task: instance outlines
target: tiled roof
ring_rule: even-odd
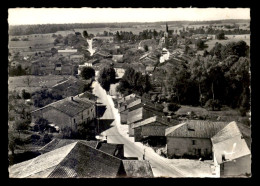
[[[57,138],[54,139],[50,142],[44,146],[40,149],[39,148],[39,152],[44,153],[52,151],[59,148],[67,145],[73,143],[80,141],[86,145],[90,146],[94,148],[96,148],[98,144],[98,141],[91,141],[81,140],[65,139],[55,139]]]
[[[130,102],[127,106],[128,109],[133,107],[139,104],[143,103],[143,105],[150,106],[150,107],[154,107],[154,104],[153,104],[147,100],[145,100],[140,98],[138,99],[137,99],[133,101]]]
[[[250,155],[251,153],[247,145],[245,140],[244,140],[240,131],[236,123],[237,122],[231,122],[214,136],[211,139],[213,145],[214,155],[215,156],[218,163],[219,164],[223,163],[222,156],[222,155],[226,155],[225,156],[226,161],[230,161],[247,155]]]
[[[200,120],[190,120],[183,123],[166,129],[165,134],[167,136],[180,137],[184,137],[203,138],[210,138],[212,137],[218,132],[225,127],[228,123],[226,122],[215,122]]]
[[[128,112],[127,123],[129,124],[135,122],[137,122],[143,119],[146,119],[144,115],[144,110],[146,110],[146,111],[151,113],[152,112],[154,116],[156,115],[161,116],[164,114],[160,112],[158,111],[157,111],[151,107],[147,107],[143,106],[144,107],[141,107],[132,111]]]
[[[146,160],[123,160],[123,166],[126,173],[126,176],[129,177],[136,178],[134,177],[151,178],[153,177],[152,167],[151,169],[150,163]]]
[[[36,157],[30,160],[19,163],[14,165],[9,168],[9,174],[10,178],[20,178],[33,177],[37,177],[41,176],[47,177],[54,169],[71,151],[74,147],[76,143],[77,142],[75,142],[60,148]],[[42,174],[42,172],[46,172],[43,175]]]
[[[97,149],[101,150],[102,152],[106,152],[106,153],[111,155],[114,156],[115,151],[119,148],[121,148],[119,147],[123,148],[123,144],[119,144],[103,143],[99,143],[99,146],[98,144]]]
[[[62,112],[71,117],[72,117],[79,113],[80,112],[85,110],[89,108],[94,105],[94,102],[91,101],[86,98],[80,98],[75,96],[72,101],[71,98],[71,97],[66,98],[50,104],[46,105],[46,106],[39,109],[33,111],[32,113],[43,109],[48,107],[52,107]]]
[[[161,117],[157,116],[154,116],[149,118],[134,124],[133,123],[133,127],[131,128],[136,128],[150,124],[154,123],[156,123],[154,122],[159,123],[166,126],[171,126],[171,124],[163,120]]]
[[[78,178],[101,177],[115,177],[117,176],[121,166],[122,160],[99,150],[93,148],[79,141],[78,142],[72,143],[52,151],[48,152],[30,160],[25,162],[19,163],[14,165],[9,168],[10,177],[15,178],[25,178],[29,177],[42,178],[61,178],[74,177]]]
[[[143,119],[143,108],[141,108],[143,107],[139,108],[130,112],[128,112],[127,121],[128,124],[139,121]]]

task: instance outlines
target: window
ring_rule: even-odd
[[[75,124],[76,122],[75,118],[74,117],[73,120]]]
[[[193,141],[192,139],[192,145],[195,145],[196,144],[194,139]]]

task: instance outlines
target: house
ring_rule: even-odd
[[[156,137],[165,138],[165,129],[171,126],[171,124],[167,122],[167,120],[162,118],[162,117],[157,116],[153,116],[142,121],[135,123],[132,126],[133,131],[134,129],[134,137],[135,141],[140,141],[145,137]]]
[[[151,73],[154,71],[155,67],[153,66],[147,66],[146,69],[146,73],[150,74]]]
[[[123,63],[113,63],[113,67],[116,73],[116,77],[118,78],[122,78],[124,74],[126,69],[127,69],[128,65]]]
[[[77,53],[77,49],[66,49],[64,50],[58,50],[58,54],[62,55],[63,56],[69,56],[69,55]]]
[[[71,78],[69,78],[64,80],[60,82],[59,82],[53,86],[52,87],[52,91],[62,95],[65,95],[66,97],[70,96],[74,96],[78,94],[79,92],[78,88],[79,86],[79,80],[77,79]]]
[[[244,138],[243,137],[236,123],[237,122],[231,122],[221,130],[215,135],[211,138],[213,149],[213,158],[215,167],[219,168],[220,177],[228,177],[247,176],[251,174],[251,153]]]
[[[158,104],[154,104],[149,101],[149,100],[141,98],[136,97],[136,99],[132,101],[127,104],[127,109],[130,111],[132,111],[136,109],[140,108],[144,106],[153,108],[155,110],[162,112],[164,107]]]
[[[92,101],[96,102],[98,97],[91,93],[91,92],[86,91],[82,93],[77,96],[81,98],[86,98]]]
[[[129,99],[124,101],[124,102],[119,105],[121,105],[118,109],[118,110],[120,114],[121,125],[122,124],[126,124],[127,122],[127,117],[129,110],[127,109],[127,105],[132,102],[138,99],[137,97],[133,97]]]
[[[225,122],[215,122],[200,120],[190,120],[185,122],[169,128],[165,129],[165,135],[167,139],[167,153],[168,157],[190,157],[190,158],[194,157],[199,158],[201,157],[208,158],[212,157],[212,144],[210,138],[216,134],[228,124]]]
[[[129,126],[129,135],[130,137],[134,137],[134,132],[133,128],[132,128],[134,124],[141,121],[154,116],[163,116],[164,114],[162,112],[158,111],[155,108],[145,105],[139,108],[128,112],[127,119],[127,123]]]
[[[122,106],[123,106],[123,105],[125,101],[135,97],[137,97],[137,95],[133,93],[131,94],[126,96],[119,99],[118,98],[117,104],[118,102],[118,107],[117,105],[118,108]]]
[[[84,122],[88,123],[92,121],[96,116],[96,109],[95,102],[88,100],[90,99],[84,98],[80,98],[76,96],[74,97],[69,97],[58,101],[47,105],[39,109],[35,110],[31,112],[32,118],[32,122],[33,122],[38,118],[43,118],[48,120],[48,121],[53,123],[61,129],[65,127],[70,127],[73,131],[77,131],[78,125]]]
[[[98,59],[93,59],[89,60],[82,65],[79,65],[78,70],[78,74],[80,74],[82,69],[85,67],[92,67],[96,64],[100,62],[99,61]]]
[[[82,54],[73,54],[69,56],[69,59],[74,62],[77,63],[79,63],[84,60],[84,55]]]
[[[133,62],[135,63],[131,63],[131,67],[136,71],[141,72],[143,74],[145,74],[145,70],[146,68],[144,64],[140,63],[139,63]]]
[[[9,167],[9,174],[10,178],[89,178],[98,177],[113,178],[122,176],[126,176],[123,166],[122,160],[116,157],[97,149],[96,149],[81,141],[77,141],[43,154],[34,158],[30,160],[19,163]]]
[[[116,62],[123,62],[123,55],[113,55],[112,58],[113,61]]]
[[[97,40],[95,41],[100,40],[103,42],[108,43],[113,43],[114,39],[114,37],[108,36],[97,36],[99,37],[95,37],[94,36],[93,41]]]

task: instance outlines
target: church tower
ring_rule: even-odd
[[[167,38],[168,38],[168,26],[166,21],[166,30],[164,34],[164,37]]]

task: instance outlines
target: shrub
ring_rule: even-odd
[[[44,143],[48,143],[52,140],[53,136],[54,135],[48,134],[44,134],[43,141]]]
[[[177,111],[180,107],[181,106],[175,103],[169,103],[168,106],[168,110],[173,112]]]
[[[213,111],[218,110],[220,110],[222,106],[219,101],[220,100],[216,100],[210,99],[206,102],[205,106],[206,108]]]
[[[47,122],[49,121],[43,118],[38,118],[35,122],[35,127],[33,128],[37,131],[39,131],[43,132],[46,128],[49,122]]]

